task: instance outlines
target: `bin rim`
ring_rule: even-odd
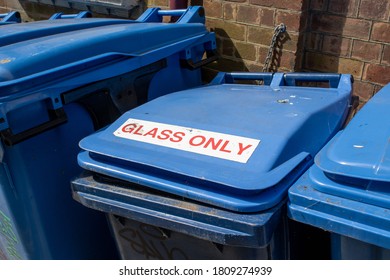
[[[128,112],[107,128],[82,140],[79,145],[83,151],[78,157],[79,165],[85,169],[137,183],[235,211],[248,212],[259,211],[272,207],[284,197],[288,188],[310,165],[315,154],[340,128],[347,114],[351,93],[346,86],[327,89],[303,88],[281,83],[281,78],[289,76],[275,74],[269,85],[253,86],[225,83],[222,78],[220,84],[213,84],[189,90],[174,93],[158,98]],[[193,142],[196,137],[210,140],[202,148],[209,149],[200,151],[186,145],[199,146]],[[168,135],[154,135],[157,131],[166,132],[170,131],[175,138],[163,143],[153,140]],[[234,154],[241,156],[240,144],[251,152],[241,158],[229,157]],[[317,135],[307,134],[306,127],[319,129]],[[297,97],[297,102],[289,104],[277,101]],[[341,80],[348,77],[350,82],[350,76],[339,75]],[[221,147],[221,142],[232,146]],[[208,110],[217,106],[220,110]],[[301,140],[304,134],[307,143]],[[275,130],[275,126],[286,129]],[[296,114],[291,115],[290,107]],[[127,132],[129,126],[135,128]],[[246,108],[244,115],[241,108]],[[322,122],[326,119],[326,127]],[[269,75],[262,75],[268,79]],[[175,143],[166,145],[170,141]]]
[[[336,180],[349,181],[356,181],[356,185],[360,179],[363,185],[367,184],[367,181],[380,183],[381,182],[386,183],[390,182],[390,127],[387,122],[390,118],[390,111],[387,109],[390,102],[390,84],[388,84],[372,97],[357,113],[346,127],[342,130],[331,140],[327,144],[315,157],[315,162],[318,167],[329,176]]]

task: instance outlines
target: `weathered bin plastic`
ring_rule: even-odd
[[[64,19],[72,19],[77,18],[75,19],[82,18],[90,18],[92,17],[92,13],[88,11],[83,11],[76,14],[67,14],[61,13],[63,12],[53,14],[49,19],[49,20]]]
[[[79,144],[83,150],[78,157],[79,164],[86,170],[84,175],[72,181],[73,197],[85,206],[108,213],[121,255],[123,259],[178,258],[205,259],[288,259],[288,231],[286,227],[285,200],[288,188],[312,164],[312,157],[341,126],[347,114],[350,103],[351,79],[350,75],[322,74],[220,73],[210,85],[166,95],[127,112],[109,127],[83,139]],[[329,82],[331,88],[297,87],[302,80]],[[236,80],[261,80],[263,85],[234,84]]]
[[[10,11],[12,12],[0,14],[0,26],[3,25],[11,24],[16,23],[21,23],[21,16],[19,12],[15,11]]]
[[[351,121],[346,128],[338,133],[320,152],[315,159],[315,163],[289,191],[289,215],[296,220],[322,229],[332,233],[332,259],[390,259],[390,198],[389,194],[390,180],[390,160],[389,147],[390,127],[389,123],[390,115],[388,108],[390,101],[390,85],[387,85],[371,99],[364,106]]]
[[[160,9],[150,9],[137,21],[84,18],[53,20],[10,25],[1,32],[0,39],[0,153],[0,249],[2,258],[29,259],[86,259],[115,257],[115,252],[105,215],[81,206],[72,199],[69,183],[81,170],[76,161],[79,140],[113,121],[124,112],[148,100],[175,90],[201,84],[199,67],[213,58],[201,60],[204,52],[213,52],[215,45],[214,34],[207,31],[204,25],[204,12],[202,7],[192,7],[184,12],[177,24],[162,24]]]

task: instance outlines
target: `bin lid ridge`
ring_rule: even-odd
[[[315,154],[338,129],[346,113],[349,104],[350,92],[336,89],[300,88],[291,86],[281,87],[276,91],[269,86],[260,86],[232,84],[222,84],[201,87],[165,95],[127,112],[107,128],[82,140],[79,147],[86,152],[79,155],[79,163],[83,168],[157,189],[238,211],[253,211],[271,207],[281,200],[289,185],[307,168]]]
[[[167,46],[188,40],[188,44],[200,37],[208,33],[203,24],[184,24],[180,25],[155,23],[138,23],[136,24],[118,24],[84,29],[41,37],[34,38],[9,45],[0,47],[0,82],[8,81],[20,78],[57,67],[72,63],[106,53],[122,53],[130,55],[143,54]]]
[[[337,136],[329,142],[323,150],[316,156],[316,164],[326,173],[347,177],[368,180],[390,182],[390,127],[388,123],[390,117],[390,113],[388,109],[390,105],[390,86],[388,85],[373,97],[364,106],[355,116],[344,130],[339,132]]]
[[[0,46],[3,46],[34,39],[57,34],[61,34],[74,31],[119,24],[121,25],[126,24],[132,24],[137,22],[132,20],[114,19],[90,18],[80,19],[64,19],[60,21],[56,20],[52,20],[36,21],[7,26],[7,28],[2,28],[0,36]]]

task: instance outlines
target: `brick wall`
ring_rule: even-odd
[[[208,27],[217,33],[221,61],[213,66],[213,70],[230,71],[261,71],[271,38],[275,26],[282,22],[286,24],[287,31],[280,43],[279,61],[271,67],[271,71],[303,71],[326,72],[351,73],[355,77],[354,91],[363,103],[390,81],[390,1],[386,0],[308,0],[298,1],[276,0],[204,0],[203,4],[206,9]]]
[[[287,27],[287,31],[283,33],[278,42],[278,47],[273,60],[271,61],[270,70],[275,71],[293,71],[301,68],[303,49],[301,48],[303,37],[303,31],[306,25],[307,1],[267,0],[231,0],[227,1],[217,0],[204,0],[202,4],[205,8],[206,12],[208,28],[216,32],[217,38],[217,42],[221,59],[212,66],[212,71],[222,70],[223,71],[262,71],[265,60],[274,32],[275,27],[283,22]],[[211,76],[216,73],[210,73]]]
[[[384,85],[390,82],[390,1],[386,0],[311,0],[308,27],[305,35],[306,39],[303,69],[309,71],[325,71],[347,73],[352,73],[355,79],[354,90],[363,102],[367,100]]]
[[[271,65],[270,71],[305,71],[351,73],[355,77],[354,89],[355,93],[360,96],[362,103],[367,100],[384,85],[390,82],[390,0],[189,0],[189,5],[202,5],[206,8],[207,24],[208,28],[216,32],[219,51],[221,59],[206,69],[205,74],[206,81],[211,79],[218,71],[262,71],[263,66],[275,26],[283,22],[287,27],[287,32],[283,34],[278,43],[278,47]],[[43,18],[62,9],[31,5],[25,0],[0,0],[0,12],[11,10],[23,11],[26,17],[34,15],[34,19]],[[144,0],[145,7],[156,6],[168,8],[169,0]]]

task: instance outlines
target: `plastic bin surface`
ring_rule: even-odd
[[[216,47],[214,34],[207,31],[204,24],[204,7],[192,7],[182,11],[180,19],[174,24],[161,23],[163,17],[176,11],[162,11],[158,8],[148,9],[137,21],[110,19],[84,18],[66,18],[58,20],[50,20],[10,25],[0,33],[0,132],[9,129],[8,113],[38,100],[47,100],[49,109],[56,111],[64,105],[100,91],[110,93],[113,101],[121,113],[147,101],[167,93],[200,85],[201,81],[200,67],[216,58],[215,51]],[[209,55],[206,59],[201,59],[205,52]]]
[[[390,249],[390,198],[388,190],[390,183],[390,159],[389,148],[390,127],[388,123],[390,114],[387,108],[390,101],[389,95],[390,87],[388,84],[364,105],[344,130],[340,131],[319,153],[315,158],[315,164],[289,189],[289,215],[294,219],[310,224],[346,237],[355,239],[384,248]],[[347,246],[345,252],[353,248]],[[389,256],[389,252],[383,254]]]
[[[158,20],[144,15],[137,21],[109,19],[84,18],[41,21],[11,25],[1,31],[0,40],[0,58],[2,62],[0,66],[0,97],[27,89],[31,91],[32,86],[41,88],[49,85],[53,86],[54,81],[60,84],[56,87],[65,87],[72,83],[93,82],[103,78],[113,77],[163,59],[180,51],[184,52],[177,58],[196,63],[206,49],[211,51],[215,49],[215,39],[214,34],[207,31],[203,23],[204,17],[197,20],[192,19],[204,9],[200,7],[190,7],[175,24],[167,24],[152,21]],[[202,50],[200,54],[195,52],[199,44]],[[105,68],[104,74],[99,72],[98,68]],[[192,17],[186,18],[191,11]],[[151,9],[157,14],[159,10]],[[153,14],[147,10],[146,14]],[[85,69],[90,69],[88,74]],[[66,79],[67,84],[63,85]],[[89,77],[85,77],[87,73]]]
[[[205,259],[229,259],[234,258],[257,259],[288,259],[287,241],[287,230],[285,226],[285,199],[274,207],[260,212],[252,213],[239,213],[175,196],[147,189],[110,178],[86,174],[72,181],[72,187],[75,199],[85,206],[108,214],[112,231],[123,259]]]
[[[16,23],[20,23],[21,21],[21,17],[19,12],[15,11],[10,11],[12,12],[1,14],[0,15],[0,26],[3,25],[7,25]]]
[[[347,75],[289,74],[252,74],[251,79],[264,79],[264,86],[234,84],[229,82],[234,75],[221,73],[211,85],[166,95],[127,112],[109,127],[82,140],[79,144],[84,151],[78,155],[79,165],[85,169],[161,191],[225,209],[241,212],[253,212],[268,209],[276,205],[285,197],[287,190],[312,162],[312,158],[340,128],[344,121],[349,109],[351,93],[351,77]],[[295,85],[301,80],[308,81],[329,81],[331,88],[300,87]]]
[[[0,159],[0,258],[21,259],[101,259],[117,257],[105,215],[84,207],[72,199],[69,182],[82,171],[76,160],[79,150],[78,141],[116,119],[121,112],[147,101],[146,96],[152,98],[179,88],[187,88],[201,83],[199,67],[214,57],[199,60],[205,51],[215,49],[215,35],[207,31],[204,25],[204,11],[202,7],[191,7],[182,12],[179,21],[174,24],[161,24],[162,17],[171,12],[161,13],[159,8],[148,10],[136,21],[85,18],[52,20],[15,24],[2,28],[0,39]],[[144,100],[133,94],[136,89],[142,91]],[[163,85],[161,81],[175,81]],[[172,73],[170,80],[166,77]]]

